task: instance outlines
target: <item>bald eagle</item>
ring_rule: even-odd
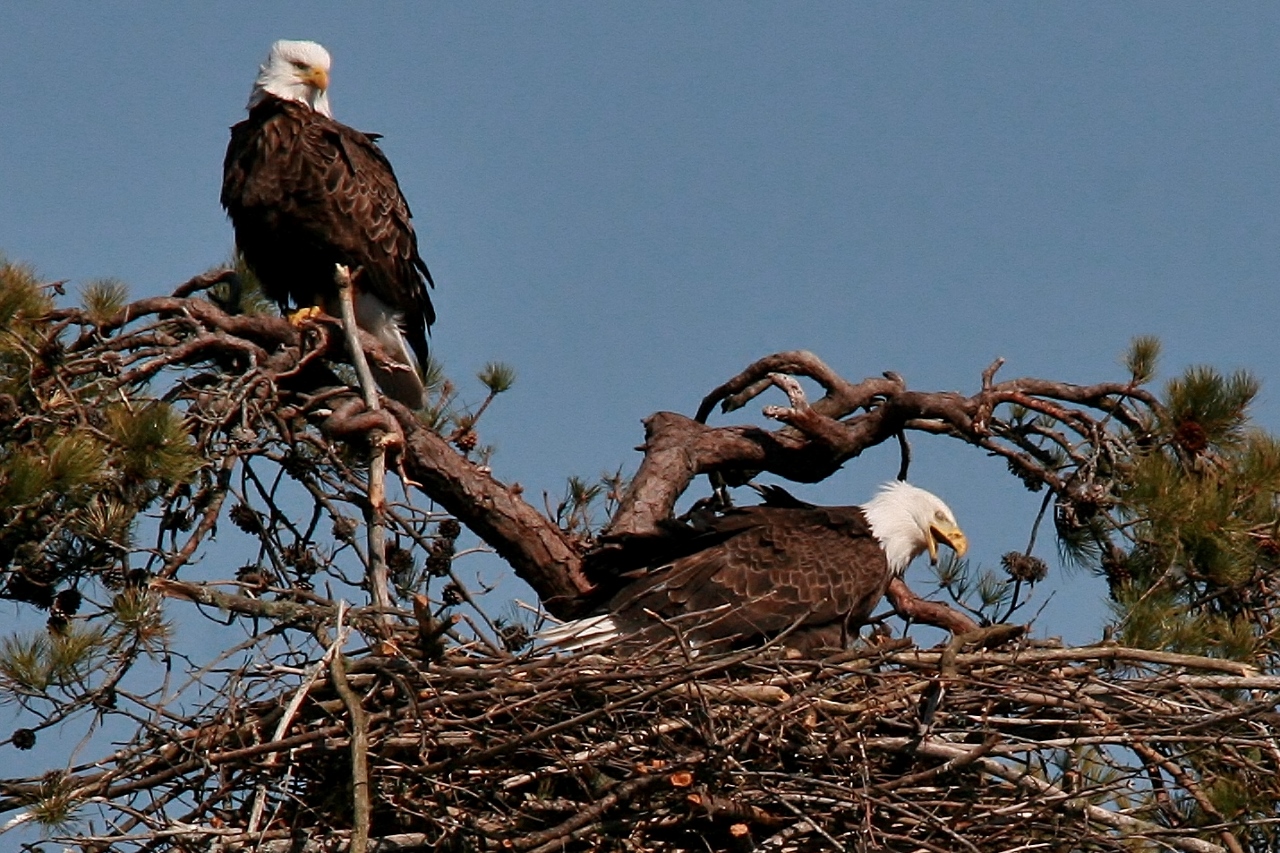
[[[714,519],[688,540],[677,555],[656,567],[636,571],[636,579],[616,593],[598,613],[542,631],[540,638],[552,645],[571,650],[623,641],[630,643],[652,641],[679,629],[695,646],[756,641],[792,629],[783,642],[801,651],[842,648],[869,616],[893,578],[900,576],[915,557],[926,551],[936,563],[939,544],[946,544],[962,557],[968,544],[950,509],[935,495],[906,483],[888,482],[863,506],[820,507],[801,502],[780,489],[767,491],[765,505],[732,509]]]
[[[346,264],[353,272],[357,325],[377,338],[388,354],[405,365],[396,371],[374,367],[377,382],[388,395],[415,409],[426,405],[425,387],[415,365],[426,365],[427,331],[436,316],[426,286],[435,286],[419,251],[411,214],[389,162],[376,144],[377,136],[355,130],[332,119],[327,94],[330,64],[329,52],[313,41],[275,41],[251,89],[247,119],[233,126],[225,157],[221,201],[233,224],[237,248],[268,296],[287,312],[290,302],[302,308],[317,307],[334,316],[340,315],[334,278],[335,264]]]

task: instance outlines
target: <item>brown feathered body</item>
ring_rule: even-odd
[[[621,634],[637,634],[659,625],[661,631],[676,627],[700,645],[716,639],[770,637],[790,629],[787,645],[806,649],[843,647],[850,633],[866,622],[892,578],[886,556],[860,507],[797,507],[757,506],[735,509],[712,521],[707,530],[689,541],[689,551],[618,592],[605,607]]]
[[[614,561],[638,550],[640,567],[611,576],[604,571],[597,581],[607,599],[592,615],[544,630],[539,637],[550,644],[568,650],[615,643],[647,643],[679,633],[694,647],[737,645],[782,635],[786,646],[806,652],[844,648],[869,617],[891,583],[917,555],[926,552],[935,559],[939,542],[963,555],[968,545],[949,508],[934,495],[904,482],[887,483],[866,505],[824,507],[805,503],[777,488],[764,489],[765,505],[731,509],[718,515],[700,516],[696,529],[668,526],[665,535],[630,544],[624,543]]]
[[[344,264],[354,272],[356,292],[373,296],[399,324],[420,365],[427,363],[427,330],[436,317],[427,289],[433,282],[419,251],[409,208],[391,166],[371,135],[357,131],[300,103],[268,95],[252,106],[247,119],[233,126],[225,159],[221,200],[233,223],[237,247],[268,297],[287,310],[291,303],[299,307],[319,306],[336,316],[335,264]]]

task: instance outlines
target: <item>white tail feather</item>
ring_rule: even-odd
[[[390,371],[373,364],[370,367],[379,386],[387,395],[413,409],[423,409],[427,403],[426,389],[419,374],[417,362],[401,331],[401,317],[374,295],[358,291],[355,300],[355,311],[358,326],[375,337],[389,355],[405,365],[407,369]]]
[[[618,627],[611,616],[605,614],[566,622],[540,631],[537,636],[542,641],[566,651],[572,651],[589,648],[610,642],[621,636]]]

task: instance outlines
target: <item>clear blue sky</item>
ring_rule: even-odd
[[[520,382],[483,421],[482,439],[498,444],[497,476],[558,495],[565,476],[636,465],[642,418],[658,408],[692,413],[701,395],[758,356],[786,348],[810,348],[850,379],[895,369],[917,388],[974,391],[982,368],[1001,355],[1006,373],[1087,382],[1121,376],[1116,358],[1134,334],[1156,334],[1165,342],[1164,378],[1192,363],[1251,368],[1267,383],[1257,414],[1272,430],[1280,426],[1277,398],[1280,241],[1277,154],[1280,5],[1255,3],[762,3],[6,4],[0,8],[0,250],[56,279],[123,278],[138,296],[159,293],[229,256],[233,238],[217,200],[227,127],[239,119],[257,66],[276,37],[317,39],[334,55],[331,98],[338,119],[380,134],[415,213],[424,252],[438,283],[433,348],[461,380],[494,358],[516,366]],[[971,535],[974,559],[987,566],[1024,543],[1037,504],[999,464],[956,442],[918,437],[912,479],[946,497]],[[1096,636],[1104,615],[1097,583],[1068,574],[1040,629],[1080,642]],[[872,453],[805,497],[831,503],[859,502],[894,471],[894,452]]]

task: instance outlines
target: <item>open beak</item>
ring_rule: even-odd
[[[931,526],[926,540],[931,562],[936,565],[938,561],[938,546],[940,542],[947,545],[953,549],[958,557],[963,557],[967,551],[968,543],[965,534],[955,525],[939,523]]]

